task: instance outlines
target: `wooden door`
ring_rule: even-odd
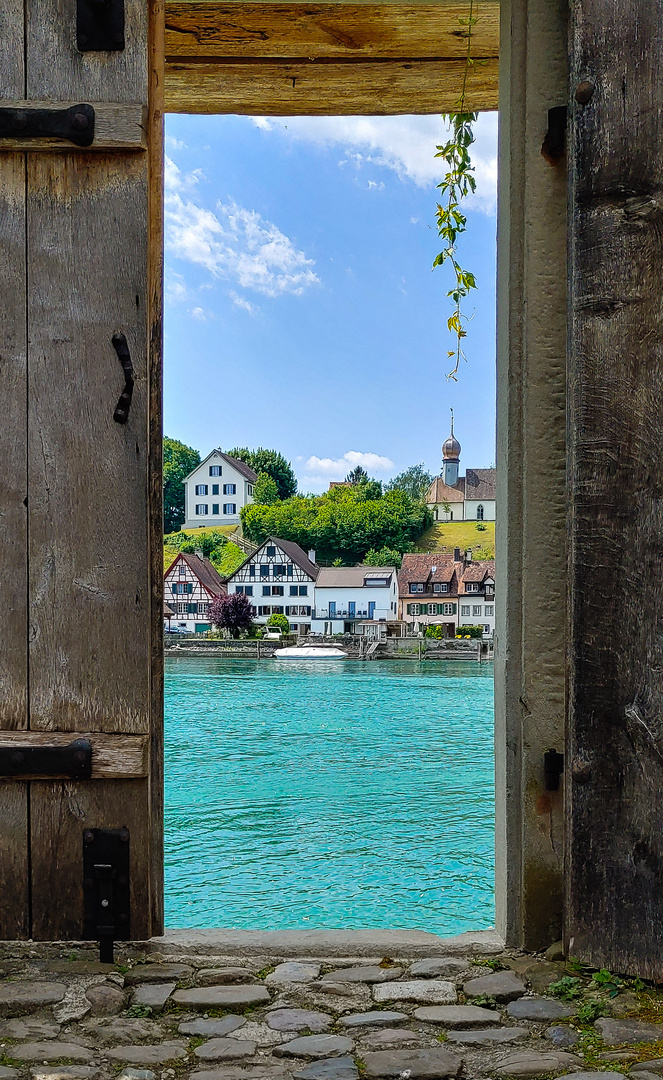
[[[97,829],[129,830],[131,917],[125,936],[141,939],[162,928],[162,748],[161,429],[161,110],[159,105],[162,13],[159,0],[124,0],[124,45],[86,51],[76,19],[86,0],[4,0],[0,10],[0,108],[11,108],[15,133],[0,139],[0,366],[5,414],[0,429],[0,570],[4,613],[0,674],[0,938],[81,939],[84,919],[83,836]],[[94,139],[87,148],[65,138],[33,134],[34,108],[65,110],[75,104],[94,109]],[[7,746],[29,763],[32,749],[68,744],[83,735],[92,745],[92,778],[76,779],[51,758],[12,776]],[[75,131],[90,125],[90,110],[78,110]],[[103,16],[109,5],[88,5]]]
[[[569,477],[570,499],[569,734],[566,775],[567,866],[566,938],[569,952],[597,967],[663,980],[660,933],[663,922],[663,637],[661,621],[663,590],[663,245],[661,186],[663,167],[663,0],[572,0],[571,161],[569,411]]]

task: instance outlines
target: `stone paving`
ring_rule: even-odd
[[[606,1073],[631,1074],[634,1080],[663,1080],[663,994],[638,982],[600,977],[563,960],[560,945],[539,956],[491,950],[492,955],[319,957],[237,956],[192,953],[144,955],[138,945],[119,950],[116,965],[99,965],[93,948],[6,942],[0,948],[0,1080],[222,1080],[486,1080],[490,1077],[520,1079],[573,1075],[575,1080],[606,1080]]]

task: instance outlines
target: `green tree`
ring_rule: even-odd
[[[353,486],[366,483],[370,480],[365,469],[361,466],[356,466],[351,472],[347,474],[345,481]]]
[[[201,461],[199,452],[177,440],[164,436],[163,445],[163,483],[164,505],[164,532],[168,534],[180,528],[185,519],[185,500],[183,480]]]
[[[290,625],[286,615],[275,613],[270,615],[267,621],[267,626],[280,628],[283,634],[290,634]]]
[[[382,567],[389,566],[393,566],[400,570],[402,559],[402,553],[393,548],[385,547],[378,549],[373,548],[369,550],[364,557],[364,563],[371,566],[378,566]]]
[[[386,491],[397,490],[402,491],[414,500],[423,501],[428,490],[433,481],[433,477],[426,469],[424,463],[420,463],[405,470],[392,479],[386,487]]]
[[[297,481],[291,465],[283,455],[274,450],[259,448],[255,450],[237,447],[226,452],[231,456],[238,459],[249,465],[258,475],[263,472],[267,473],[275,482],[277,486],[279,499],[287,499],[295,495],[297,491]]]
[[[297,542],[305,551],[314,548],[325,563],[340,558],[344,564],[361,562],[369,550],[387,547],[402,552],[409,550],[411,545],[433,522],[432,514],[424,504],[414,501],[401,491],[391,491],[376,499],[362,499],[361,486],[337,488],[320,496],[297,497],[267,506],[252,504],[242,508],[241,519],[245,535],[255,543],[263,543],[270,535]]]
[[[279,494],[276,481],[266,472],[262,471],[259,475],[257,480],[254,486],[253,493],[254,502],[263,505],[271,505],[279,500]]]

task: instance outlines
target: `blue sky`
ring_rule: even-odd
[[[461,467],[485,467],[495,460],[495,256],[496,114],[484,114],[479,119],[475,149],[478,189],[468,208],[468,230],[459,252],[480,285],[465,309],[472,317],[458,383],[448,381],[448,271],[430,268],[440,247],[435,228],[435,184],[442,170],[434,149],[446,137],[441,117],[307,117],[270,119],[229,116],[168,116],[166,132],[166,295],[164,420],[166,433],[206,453],[216,446],[276,447],[293,463],[302,491],[320,491],[359,463],[380,480],[422,460],[433,474],[440,470],[440,446],[449,431],[449,407],[454,408],[456,433],[463,447]]]

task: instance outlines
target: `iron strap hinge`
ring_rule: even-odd
[[[89,147],[94,140],[95,120],[95,110],[91,104],[77,104],[64,109],[0,107],[0,139],[51,138],[66,140],[80,147]]]
[[[91,778],[92,770],[92,745],[89,740],[80,738],[64,746],[40,746],[15,744],[6,746],[0,746],[0,777],[48,777],[86,780]]]

